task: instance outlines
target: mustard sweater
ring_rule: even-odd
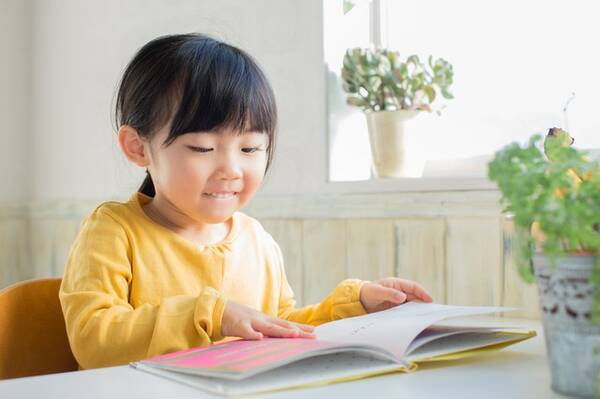
[[[104,202],[84,219],[77,237],[70,251],[59,295],[72,351],[82,369],[119,365],[161,354],[207,344],[224,339],[221,333],[221,321],[226,301],[230,300],[284,319],[315,325],[336,319],[364,314],[365,310],[358,298],[363,281],[354,279],[343,280],[321,303],[296,309],[293,293],[287,281],[281,251],[277,244],[256,220],[240,212],[234,213],[230,232],[220,244],[201,246],[154,222],[145,213],[141,207],[152,199],[140,193],[134,193],[127,202]]]

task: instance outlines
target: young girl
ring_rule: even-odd
[[[60,292],[60,297],[71,347],[80,367],[85,369],[122,364],[156,355],[211,343],[229,337],[260,339],[264,336],[314,338],[313,325],[384,309],[415,299],[431,302],[429,294],[417,283],[396,278],[372,282],[349,279],[341,282],[321,303],[296,309],[293,293],[287,281],[281,252],[277,244],[256,220],[238,211],[256,193],[271,162],[275,145],[276,109],[274,94],[266,78],[252,58],[242,50],[200,34],[162,36],[148,43],[134,56],[123,75],[116,101],[116,119],[119,145],[127,159],[146,170],[147,175],[140,189],[126,202],[104,202],[85,218],[70,252]]]

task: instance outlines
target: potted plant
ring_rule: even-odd
[[[506,208],[513,216],[516,231],[515,242],[516,263],[523,278],[529,282],[536,281],[550,367],[553,390],[567,394],[592,397],[597,388],[597,379],[600,373],[600,356],[594,355],[600,348],[600,163],[589,160],[584,152],[571,147],[573,139],[561,129],[552,128],[541,146],[541,135],[534,135],[524,147],[514,143],[496,153],[488,168],[489,177],[498,184]]]
[[[354,48],[346,50],[341,73],[343,90],[348,94],[347,101],[349,105],[362,108],[366,116],[369,133],[374,174],[379,177],[406,177],[404,138],[404,123],[423,111],[432,111],[432,104],[438,96],[438,91],[445,99],[453,99],[449,89],[453,81],[453,66],[441,58],[435,60],[430,56],[426,65],[415,54],[403,61],[398,52],[385,49],[370,49]]]

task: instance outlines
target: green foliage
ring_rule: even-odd
[[[513,257],[519,273],[522,278],[528,283],[533,283],[535,278],[532,266],[532,261],[534,249],[531,238],[530,230],[516,225],[514,235],[511,242],[513,247]]]
[[[348,95],[347,100],[348,105],[360,107],[366,110],[380,111],[387,110],[418,110],[431,111],[431,105],[437,97],[438,90],[445,99],[453,99],[449,89],[453,81],[453,66],[441,58],[435,60],[430,56],[426,65],[415,55],[409,56],[406,61],[402,61],[398,52],[382,49],[369,49],[355,48],[347,50],[344,57],[341,75],[343,80],[342,87]]]
[[[355,6],[355,2],[352,0],[343,0],[343,9],[344,15],[351,11],[354,7]]]
[[[530,232],[532,224],[537,221],[545,238],[541,250],[553,261],[574,252],[587,252],[597,255],[592,280],[597,288],[600,283],[600,165],[597,161],[589,161],[585,153],[570,146],[570,136],[546,140],[544,146],[547,158],[541,148],[542,135],[534,135],[525,146],[521,146],[514,142],[496,153],[494,158],[488,165],[489,178],[497,183],[502,195],[502,203],[506,206],[505,210],[513,215],[517,233],[515,237],[517,244],[515,261],[523,278],[527,281],[532,281],[530,266],[535,244]],[[596,289],[593,311],[593,320],[600,323],[600,289]]]

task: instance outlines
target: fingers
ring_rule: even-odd
[[[409,293],[408,295],[407,293],[407,297],[406,302],[417,300],[420,300],[420,298],[414,295]]]
[[[299,338],[316,338],[316,334],[314,334],[314,326],[299,323],[291,322],[280,319],[275,319],[278,323],[282,323],[284,327],[295,329],[299,331]]]
[[[303,331],[310,333],[314,332],[315,327],[311,325],[294,322],[284,320],[280,319],[275,319],[280,322],[284,323],[283,326],[291,327],[295,327],[300,329]]]
[[[225,306],[221,326],[221,333],[225,336],[235,336],[252,340],[259,340],[266,336],[296,338],[294,337],[309,338],[316,338],[313,326],[291,322],[270,316],[243,305],[228,301]]]
[[[263,338],[263,334],[260,332],[255,330],[250,324],[246,324],[240,331],[239,333],[238,333],[241,338],[252,340],[260,340]]]
[[[302,328],[294,323],[289,322],[279,319],[273,319],[258,321],[253,324],[253,328],[267,336],[273,337],[292,338],[316,338],[315,334]]]
[[[412,299],[417,299],[421,300],[425,302],[432,302],[433,299],[429,293],[419,284],[413,281],[404,279],[394,278],[391,282],[394,288],[401,291],[405,292],[407,296],[412,296]],[[410,298],[406,300],[411,300]]]
[[[408,296],[403,292],[394,288],[387,287],[380,285],[377,286],[379,298],[384,301],[388,301],[394,304],[399,304],[405,302]]]

